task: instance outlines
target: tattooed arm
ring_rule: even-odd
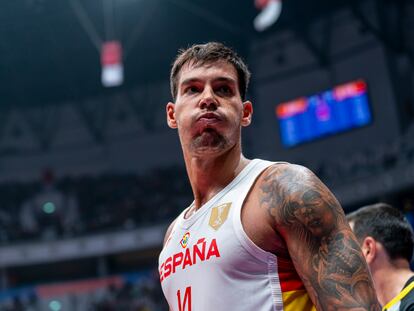
[[[309,294],[318,310],[381,310],[376,298],[372,281],[365,261],[359,246],[347,222],[343,211],[339,203],[330,191],[312,172],[301,166],[286,164],[277,164],[266,171],[260,183],[261,193],[261,206],[267,209],[274,225],[275,230],[284,238],[298,274],[300,275]]]

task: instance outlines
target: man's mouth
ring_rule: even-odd
[[[215,128],[219,122],[220,123],[223,120],[219,114],[215,113],[208,112],[210,113],[204,113],[199,116],[196,120],[196,128],[198,128],[200,130],[204,130],[208,128]]]
[[[200,115],[197,119],[198,121],[202,120],[203,121],[209,121],[214,122],[221,121],[221,117],[217,114],[215,113],[211,113],[212,112],[208,113],[204,113]]]

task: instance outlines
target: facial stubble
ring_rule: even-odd
[[[205,149],[224,150],[228,144],[228,142],[226,138],[213,128],[208,128],[203,130],[199,135],[198,133],[191,142],[190,146],[191,150],[196,151],[204,150]]]

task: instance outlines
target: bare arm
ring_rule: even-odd
[[[359,245],[348,224],[340,204],[329,190],[314,174],[304,167],[286,164],[278,164],[266,171],[261,183],[261,206],[267,209],[276,229],[285,240],[290,254],[296,268],[303,281],[305,286],[318,310],[381,310],[377,300],[369,271]]]
[[[172,233],[172,231],[177,220],[176,218],[169,226],[167,229],[167,230],[164,237],[163,246],[165,246]]]

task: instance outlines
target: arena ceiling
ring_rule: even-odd
[[[122,43],[124,51],[125,83],[120,88],[128,88],[135,85],[152,81],[165,80],[168,75],[170,64],[178,48],[187,46],[192,43],[213,40],[223,41],[239,50],[246,57],[249,41],[259,36],[265,36],[273,32],[290,27],[305,29],[309,22],[353,1],[340,0],[336,1],[322,0],[307,1],[301,0],[283,0],[283,11],[278,23],[259,35],[253,28],[252,21],[258,13],[253,0],[66,0],[62,1],[50,0],[18,0],[16,1],[3,1],[0,5],[0,83],[1,107],[20,106],[29,106],[73,100],[115,91],[119,88],[103,88],[100,81],[101,69],[100,65],[99,44],[106,40],[116,39]]]

